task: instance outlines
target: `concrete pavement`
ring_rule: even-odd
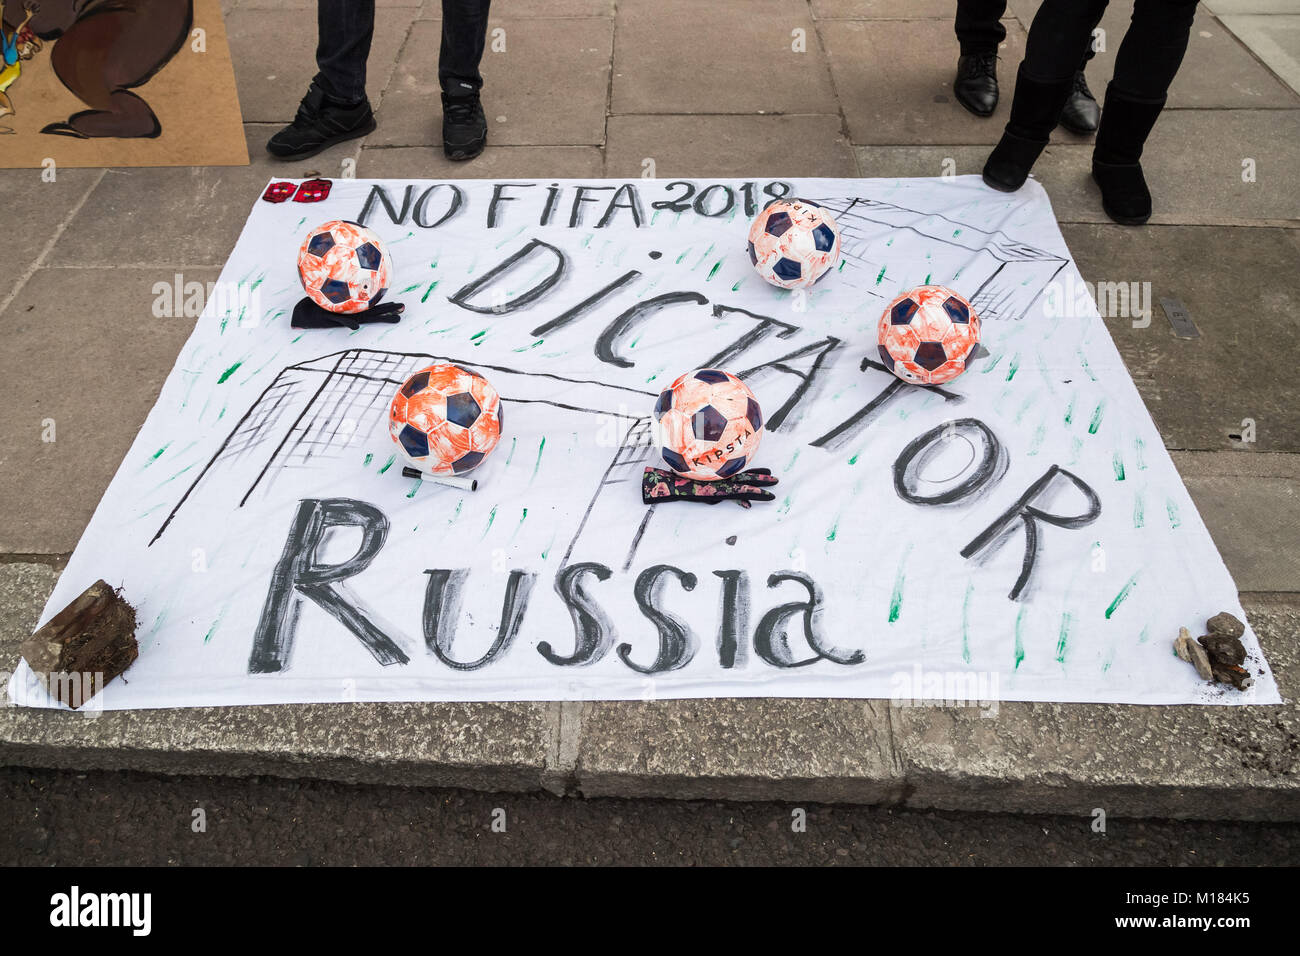
[[[1288,705],[1254,709],[1003,704],[996,719],[947,708],[900,709],[878,701],[719,700],[630,703],[335,705],[159,711],[98,717],[0,709],[0,761],[15,765],[240,775],[267,774],[359,781],[606,795],[823,800],[966,809],[1191,817],[1300,820],[1300,660],[1300,403],[1289,373],[1300,345],[1300,189],[1300,98],[1296,92],[1295,3],[1214,0],[1199,15],[1190,52],[1145,157],[1157,204],[1152,226],[1136,230],[1110,225],[1087,178],[1088,140],[1060,131],[1036,168],[1086,280],[1152,282],[1152,299],[1179,298],[1202,331],[1199,340],[1177,339],[1157,306],[1150,328],[1111,323],[1119,347],[1237,583]],[[299,164],[272,163],[262,144],[292,112],[313,69],[309,1],[228,0],[224,5],[252,162],[248,168],[61,170],[56,183],[41,183],[38,171],[0,170],[0,189],[22,200],[24,237],[0,263],[0,382],[0,668],[9,666],[190,331],[192,320],[151,317],[153,282],[214,279],[268,176],[338,175],[347,159],[360,177],[641,176],[649,159],[656,175],[917,176],[977,172],[1006,120],[1014,71],[1036,3],[1012,0],[1001,72],[1005,99],[992,120],[975,120],[951,99],[956,49],[946,0],[541,0],[499,7],[484,68],[491,146],[473,164],[449,164],[440,155],[435,100],[438,2],[381,1],[368,85],[380,119],[375,134]],[[1116,3],[1103,22],[1110,43],[1088,72],[1101,93],[1127,16]],[[777,73],[766,64],[798,42],[805,51]],[[41,442],[42,420],[58,420],[59,442]],[[82,383],[79,396],[65,389],[70,372]],[[1254,442],[1242,441],[1245,420],[1254,422]]]

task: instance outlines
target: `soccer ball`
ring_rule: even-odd
[[[702,369],[683,374],[661,393],[655,405],[656,437],[664,460],[678,475],[697,480],[714,480],[728,477],[742,470],[757,450],[762,436],[763,420],[761,410],[751,390],[735,375],[715,369]]]
[[[502,413],[500,397],[491,384],[478,374],[450,364],[433,364],[415,373],[399,388],[391,403],[389,415],[389,433],[411,466],[432,475],[464,474],[479,465],[496,446],[501,435]]]
[[[309,298],[318,305],[331,312],[352,314],[363,311],[378,303],[387,292],[392,272],[391,259],[380,237],[371,230],[355,222],[334,220],[312,229],[301,245],[298,255],[298,270],[301,283]]]
[[[748,240],[748,254],[758,273],[768,282],[785,289],[807,288],[829,273],[839,260],[841,247],[839,227],[827,209],[808,200],[791,199],[772,202],[757,216],[750,228]]]
[[[878,323],[878,348],[883,362],[901,379],[913,384],[936,385],[951,381],[964,371],[978,344],[980,335],[980,319],[964,297],[943,286],[929,285],[915,288],[896,297],[886,308]]]

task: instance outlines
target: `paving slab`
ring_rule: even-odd
[[[1086,822],[1099,807],[1109,816],[1257,820],[1300,820],[1300,660],[1295,635],[1300,629],[1300,603],[1270,602],[1246,603],[1246,611],[1288,704],[1246,708],[1199,706],[1156,707],[1003,702],[992,717],[975,708],[892,708],[891,715],[895,753],[908,785],[906,807],[1004,812],[1076,814]]]
[[[1247,591],[1300,593],[1300,481],[1290,478],[1184,476],[1184,482],[1239,589]]]
[[[488,146],[480,156],[469,162],[448,161],[439,147],[366,148],[362,150],[355,175],[366,178],[432,179],[557,178],[598,178],[602,176],[603,158],[599,148],[591,146],[555,146],[551,147],[509,146]]]
[[[1169,92],[1168,108],[1293,108],[1300,105],[1293,90],[1289,89],[1258,61],[1244,45],[1208,13],[1199,12],[1194,21],[1185,58]],[[1129,25],[1132,4],[1111,3],[1098,26],[1103,30],[1102,47],[1088,66],[1086,72],[1091,87],[1099,101],[1103,100],[1106,85],[1114,71],[1115,58]],[[1042,0],[1011,0],[1009,6],[1027,32]],[[1014,77],[1017,63],[1004,61],[1004,80]],[[1003,94],[1011,93],[1009,81]]]
[[[74,267],[165,266],[223,266],[244,226],[250,209],[270,177],[299,178],[310,173],[339,176],[343,159],[355,157],[361,147],[358,141],[340,144],[308,160],[286,162],[274,159],[265,151],[265,143],[278,126],[249,124],[244,127],[251,164],[244,167],[187,167],[111,169],[69,223],[46,261],[46,265]]]
[[[103,173],[97,169],[55,169],[55,182],[42,182],[42,169],[0,169],[0,191],[11,200],[7,215],[21,218],[21,240],[9,242],[4,256],[0,258],[0,305],[11,294],[25,275],[37,261],[73,211],[83,202]]]
[[[541,703],[457,704],[453,703],[327,704],[72,713],[7,706],[0,707],[0,764],[68,769],[127,769],[171,774],[303,776],[330,780],[513,791],[535,790],[555,747],[556,705]],[[58,575],[44,564],[0,563],[0,669],[10,673],[18,661],[18,645],[30,634]]]
[[[504,51],[493,51],[491,37],[480,68],[484,79],[482,101],[488,124],[488,143],[494,145],[599,145],[604,142],[606,105],[613,38],[613,20],[606,18],[564,19],[492,20],[491,29],[503,29]],[[378,117],[379,128],[366,139],[369,145],[404,146],[441,145],[441,105],[437,67],[441,20],[416,20],[396,66]]]
[[[814,16],[819,19],[913,19],[928,18],[943,19],[951,23],[955,14],[955,6],[952,0],[810,0]]]
[[[1295,225],[1300,219],[1300,191],[1293,188],[1292,171],[1300,167],[1300,110],[1167,110],[1156,124],[1141,161],[1153,195],[1152,224],[1229,225]],[[1032,174],[1046,189],[1059,222],[1110,223],[1100,204],[1100,194],[1090,176],[1092,145],[1052,144],[1039,157]],[[941,176],[946,158],[953,158],[953,174],[980,173],[991,146],[918,145],[894,147],[874,146],[856,149],[863,176]],[[1204,149],[1206,143],[1219,144],[1213,149]],[[1255,181],[1242,180],[1248,171]]]
[[[0,764],[71,769],[131,769],[170,774],[272,775],[406,786],[455,786],[494,791],[550,790],[578,795],[865,803],[993,812],[1074,813],[1087,820],[1098,806],[1113,816],[1273,820],[1300,820],[1300,662],[1293,637],[1300,625],[1300,605],[1294,596],[1247,600],[1247,611],[1289,704],[1257,708],[1167,707],[1001,703],[994,709],[895,706],[885,701],[803,700],[718,700],[549,704],[355,704],[187,709],[79,714],[0,707]],[[11,670],[57,574],[45,564],[0,563],[0,667]]]
[[[196,709],[81,715],[0,707],[0,763],[220,775],[266,774],[360,782],[609,795],[864,802],[974,810],[1194,817],[1300,819],[1297,538],[1300,426],[1278,383],[1277,355],[1295,354],[1300,197],[1292,182],[1300,154],[1298,100],[1211,17],[1200,16],[1184,70],[1145,157],[1161,223],[1284,223],[1292,229],[1120,228],[1107,223],[1088,175],[1087,141],[1059,132],[1037,167],[1086,278],[1148,282],[1181,297],[1202,329],[1200,340],[1176,340],[1158,310],[1147,330],[1112,321],[1119,346],[1171,446],[1191,492],[1237,581],[1288,704],[1257,709],[1001,703],[996,718],[957,708],[898,708],[881,701],[738,700],[471,704],[360,704]],[[246,118],[252,167],[109,171],[92,191],[96,170],[61,171],[58,186],[29,185],[13,170],[10,196],[74,185],[29,214],[28,241],[0,267],[0,304],[66,221],[57,243],[0,317],[9,339],[0,361],[9,399],[0,422],[0,669],[11,668],[55,580],[58,558],[39,564],[24,556],[70,552],[189,332],[189,321],[152,318],[153,284],[182,268],[187,279],[215,279],[259,190],[269,176],[338,175],[342,159],[359,157],[358,176],[584,176],[605,175],[639,177],[652,157],[658,177],[920,175],[978,172],[1005,119],[1025,29],[1012,19],[1002,64],[1005,100],[992,120],[971,118],[950,97],[957,51],[949,3],[930,0],[618,0],[532,0],[524,11],[497,5],[507,51],[484,56],[491,146],[478,161],[451,166],[439,154],[436,68],[440,3],[382,0],[369,81],[381,124],[375,135],[297,164],[272,163],[263,142],[292,113],[314,69],[311,0],[231,0],[224,5]],[[59,375],[74,354],[82,384],[75,407],[59,394]],[[1125,14],[1116,3],[1106,16],[1112,60]],[[1212,0],[1248,17],[1273,0]],[[1256,443],[1233,440],[1246,416],[1256,419]],[[1089,70],[1099,94],[1110,69],[1104,57]],[[58,441],[40,444],[40,421],[54,417]],[[806,29],[808,53],[790,50],[793,29]],[[1255,160],[1257,182],[1242,182],[1242,159]],[[130,356],[99,343],[133,341]],[[1033,2],[1014,0],[1012,14],[1032,13]],[[73,462],[69,436],[87,434]],[[112,334],[85,334],[96,320]]]
[[[74,269],[39,269],[0,316],[5,345],[0,351],[0,381],[5,381],[5,401],[0,404],[0,547],[0,553],[60,554],[72,551],[122,459],[142,425],[193,326],[194,318],[154,316],[155,282],[173,283],[176,270],[163,266],[155,268]],[[185,269],[183,281],[215,281],[218,269]],[[53,422],[53,441],[47,441],[48,423]],[[75,386],[69,386],[69,371],[75,371]]]
[[[261,9],[241,5],[226,17],[226,26],[243,118],[246,123],[286,123],[293,119],[298,105],[316,71],[315,54],[317,38],[315,13],[283,8],[277,3],[273,8]],[[414,9],[394,8],[389,15],[377,15],[367,74],[367,93],[373,108],[378,108],[415,13]]]
[[[805,0],[720,0],[706,4],[691,0],[625,0],[618,5],[611,111],[616,114],[701,114],[834,112],[834,91]],[[802,31],[802,52],[796,50],[795,31]]]
[[[504,14],[513,19],[534,18],[614,16],[616,0],[527,0],[523,3],[516,2],[507,4],[500,1],[492,8],[493,14]],[[442,19],[442,0],[423,0],[419,16],[423,19]],[[490,28],[497,23],[494,15],[490,21]]]
[[[1297,12],[1298,6],[1295,0],[1202,0],[1201,7],[1215,14],[1288,14]]]
[[[959,51],[951,21],[913,20],[825,20],[817,25],[825,44],[836,91],[853,144],[996,144],[1009,114],[1009,98],[998,115],[988,118],[975,117],[957,102],[951,90]],[[1002,62],[1000,75],[1009,97],[1015,66],[1023,56],[1025,32],[1016,20],[1003,20],[1008,32],[999,52]]]
[[[1300,327],[1293,318],[1300,307],[1300,271],[1290,229],[1164,226],[1135,229],[1114,225],[1066,225],[1062,232],[1085,281],[1150,284],[1151,321],[1148,327],[1134,327],[1145,319],[1113,318],[1106,323],[1150,412],[1169,448],[1253,452],[1300,452],[1300,411],[1293,387],[1279,387],[1277,356],[1300,351]],[[1178,338],[1159,304],[1165,297],[1181,300],[1201,333],[1199,338]],[[1242,442],[1245,419],[1254,420],[1255,442]]]
[[[610,177],[640,177],[646,170],[645,160],[654,160],[653,175],[662,178],[711,176],[762,179],[773,177],[854,177],[858,175],[853,149],[843,135],[841,121],[838,115],[731,116],[611,116],[604,174]],[[790,150],[789,143],[799,143],[799,150]]]
[[[1090,179],[1091,145],[1065,145],[1051,144],[1044,150],[1030,175],[1046,189],[1059,222],[1110,222],[1101,207],[1099,192]],[[948,175],[979,175],[992,149],[991,145],[952,145],[940,146],[917,145],[913,146],[877,146],[855,147],[861,174],[866,177],[928,177]],[[1161,202],[1166,198],[1157,192],[1156,201]]]
[[[584,702],[577,742],[576,788],[584,796],[623,796],[694,799],[779,800],[892,804],[902,801],[906,788],[892,752],[887,702],[860,700],[715,699],[695,700]]]
[[[1300,92],[1300,15],[1270,16],[1235,15],[1222,17],[1222,22],[1255,55],[1294,90]]]
[[[1168,104],[1169,108],[1296,108],[1300,103],[1296,92],[1300,87],[1300,65],[1295,58],[1300,52],[1300,16],[1257,18],[1268,22],[1243,25],[1241,33],[1202,11],[1195,19],[1185,60],[1170,89]]]
[[[1173,450],[1169,452],[1178,472],[1184,477],[1256,477],[1300,479],[1300,455],[1281,453],[1270,453],[1260,452],[1244,454],[1239,451],[1227,452],[1184,451]]]
[[[862,176],[869,178],[903,178],[979,174],[992,149],[991,145],[972,145],[858,146],[854,148]],[[1049,147],[1034,168],[1032,176],[1047,188],[1047,173],[1055,166],[1049,159],[1055,147]]]

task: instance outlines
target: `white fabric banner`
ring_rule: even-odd
[[[99,577],[122,589],[139,614],[140,658],[97,702],[107,709],[352,700],[532,700],[744,696],[1187,703],[1277,703],[1279,692],[1251,631],[1245,635],[1255,686],[1243,693],[1201,681],[1170,649],[1181,625],[1200,635],[1207,617],[1226,609],[1244,620],[1234,585],[1177,473],[1061,238],[1045,193],[1035,182],[1008,196],[964,177],[918,180],[412,182],[336,180],[319,202],[258,200],[215,288],[159,283],[154,312],[180,314],[206,294],[207,307],[48,602],[46,619]],[[754,505],[641,502],[643,467],[664,467],[647,429],[656,394],[684,370],[713,366],[739,373],[756,393],[769,424],[755,461],[780,476],[776,501]],[[484,374],[504,397],[503,437],[471,492],[405,478],[385,421],[392,393],[411,372],[447,360]],[[291,329],[297,248],[307,230],[331,218],[361,221],[387,240],[396,272],[389,297],[407,305],[400,324],[308,331]],[[938,390],[902,384],[879,364],[874,328],[887,301],[922,283],[943,283],[969,298],[983,318],[981,353],[964,375]],[[744,247],[749,219],[771,196],[808,197],[831,208],[843,230],[843,264],[805,295],[769,287],[752,269]],[[54,705],[24,663],[10,683],[11,701]],[[1139,287],[1120,321],[1151,321]]]

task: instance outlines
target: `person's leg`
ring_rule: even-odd
[[[1014,191],[1021,186],[1049,137],[1073,88],[1076,72],[1090,41],[1092,25],[1100,18],[1108,0],[1044,0],[1033,21],[1027,38],[1025,58],[1020,65],[1010,118],[1001,140],[985,164],[984,179],[989,186],[1005,191]]]
[[[1092,30],[1099,21],[1107,5],[1107,0],[1044,0],[1031,23],[1027,38],[1025,55],[1021,65],[1022,72],[1036,81],[1047,82],[1065,78],[1075,72],[1075,65],[1083,62],[1092,41]]]
[[[1005,38],[1006,32],[1000,20],[1006,8],[1006,0],[959,0],[954,25],[960,50],[957,72],[953,85],[954,94],[960,104],[975,115],[984,117],[992,114],[996,107],[999,95],[996,68],[998,46]]]
[[[1098,11],[1098,21],[1093,24],[1088,45],[1077,70],[1073,88],[1062,111],[1060,125],[1070,131],[1082,135],[1086,135],[1097,130],[1100,118],[1100,108],[1087,83],[1085,72],[1088,62],[1096,55],[1095,44],[1095,31],[1102,11]]]
[[[375,121],[365,92],[366,64],[373,35],[374,0],[318,0],[318,23],[317,72],[292,123],[275,134],[267,143],[268,152],[280,159],[300,159],[314,155],[334,144],[366,135],[375,129]]]
[[[1136,0],[1131,22],[1119,49],[1111,85],[1124,95],[1139,100],[1163,100],[1180,67],[1186,53],[1197,0]]]
[[[366,67],[373,36],[375,8],[374,0],[318,0],[318,41],[316,57],[319,72],[314,79],[330,98],[344,105],[354,105],[365,99]]]
[[[479,68],[486,41],[490,0],[442,0],[443,21],[439,63],[439,78],[443,91],[454,94],[481,90],[483,83]]]
[[[1105,105],[1093,155],[1093,177],[1101,189],[1104,209],[1113,220],[1125,224],[1143,224],[1151,214],[1151,197],[1139,163],[1145,143],[1165,103],[1167,92],[1185,56],[1196,5],[1195,0],[1136,0],[1131,23],[1117,54],[1115,71],[1107,91]]]
[[[442,135],[445,155],[451,160],[466,160],[478,155],[486,143],[487,127],[479,96],[483,82],[478,68],[485,48],[490,0],[442,0],[443,21],[439,63],[439,78],[442,89],[443,115]]]
[[[958,0],[954,26],[961,55],[996,51],[1006,36],[1005,28],[1000,21],[1006,9],[1006,0]]]

